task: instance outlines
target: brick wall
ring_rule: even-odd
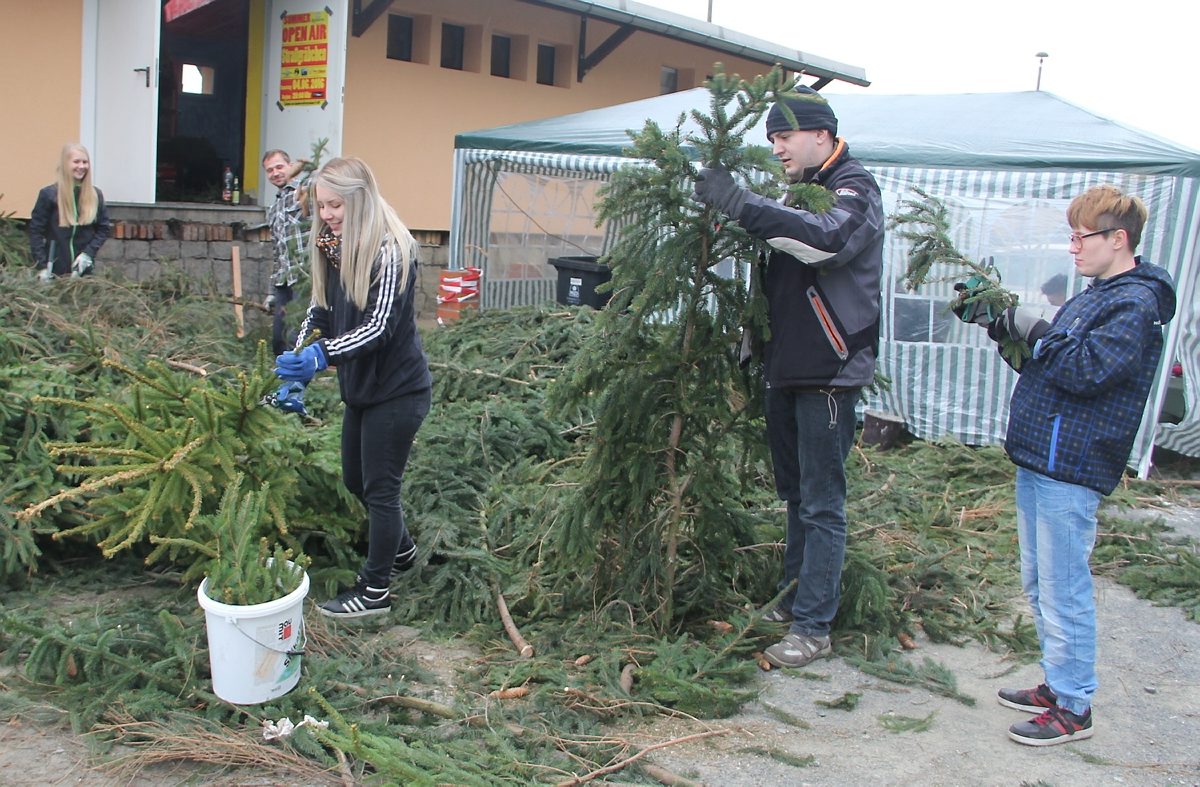
[[[164,266],[180,269],[191,278],[207,286],[210,282],[222,294],[233,294],[232,261],[234,248],[238,248],[243,298],[260,303],[270,291],[273,262],[269,231],[266,227],[264,209],[254,206],[238,207],[182,204],[161,204],[152,206],[111,204],[109,209],[114,231],[97,256],[97,266],[138,282],[163,272]],[[418,320],[434,320],[439,272],[447,267],[449,254],[445,232],[413,232],[421,245],[421,274],[417,286]]]

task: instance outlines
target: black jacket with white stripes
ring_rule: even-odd
[[[362,408],[430,388],[432,383],[427,360],[416,326],[414,296],[418,272],[417,261],[414,255],[406,287],[400,288],[401,270],[395,245],[387,242],[372,267],[372,280],[365,309],[360,309],[346,296],[339,273],[331,265],[326,281],[326,302],[332,305],[326,309],[314,303],[310,306],[298,336],[305,337],[315,328],[321,331],[320,344],[331,367],[336,366],[341,397],[348,406]]]

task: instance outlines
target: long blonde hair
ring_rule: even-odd
[[[90,155],[85,147],[78,143],[68,143],[63,147],[58,168],[57,197],[59,220],[59,226],[86,225],[95,223],[98,211],[99,199],[93,183],[91,161]],[[82,181],[76,182],[71,172],[71,159],[76,152],[80,152],[88,159],[89,167]],[[77,198],[75,190],[79,185],[79,193]]]
[[[312,270],[312,290],[315,301],[324,308],[329,308],[325,295],[325,287],[329,266],[316,243],[327,226],[316,208],[315,190],[318,183],[342,198],[344,205],[341,242],[341,260],[338,270],[343,288],[352,302],[360,309],[366,308],[374,260],[381,258],[381,264],[398,264],[400,268],[400,290],[406,290],[416,251],[416,242],[394,210],[381,196],[374,175],[365,162],[355,157],[339,157],[327,161],[311,179],[310,198],[314,208],[309,247]]]

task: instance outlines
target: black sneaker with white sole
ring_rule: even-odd
[[[367,585],[365,581],[359,579],[353,587],[317,607],[319,613],[331,617],[348,619],[386,613],[392,608],[389,588],[374,588]]]

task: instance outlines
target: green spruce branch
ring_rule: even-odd
[[[918,187],[912,187],[918,198],[902,199],[899,211],[891,216],[888,227],[911,244],[904,279],[906,289],[915,292],[928,283],[955,281],[962,283],[950,309],[985,312],[992,320],[1006,309],[1017,305],[1020,297],[1002,286],[1000,273],[990,258],[976,261],[966,256],[956,247],[950,235],[951,228],[948,207],[942,200]],[[1017,371],[1031,353],[1027,342],[1008,339],[1001,342],[1001,353]]]

